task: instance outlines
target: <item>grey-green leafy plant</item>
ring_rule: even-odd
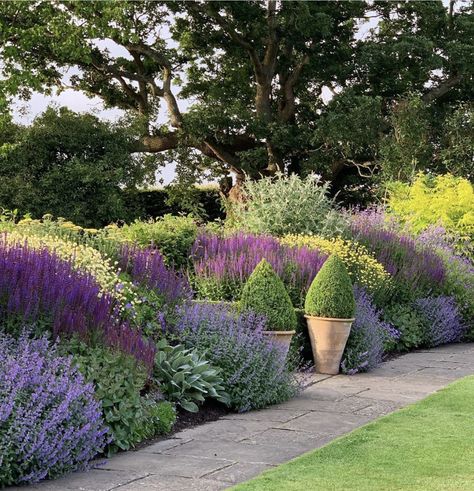
[[[351,279],[343,262],[338,256],[333,254],[326,261],[314,279],[307,293],[305,304],[305,311],[307,315],[320,317],[348,319],[353,317],[355,313],[355,302]]]
[[[326,236],[332,236],[345,232],[345,223],[334,207],[334,201],[328,197],[329,183],[323,183],[318,175],[310,174],[305,179],[293,174],[287,177],[280,173],[274,178],[266,178],[255,181],[247,180],[244,185],[245,200],[235,204],[231,211],[232,225],[252,233],[261,233],[279,236],[287,234],[318,234]]]
[[[190,412],[198,412],[198,404],[210,398],[214,399],[228,405],[230,401],[229,396],[225,391],[223,385],[223,380],[220,374],[221,370],[212,366],[204,357],[195,350],[186,348],[181,345],[172,346],[164,339],[157,343],[157,351],[153,373],[154,379],[159,383],[160,389],[168,400],[173,402]]]

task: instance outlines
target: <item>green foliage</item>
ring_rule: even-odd
[[[367,157],[376,154],[378,149],[380,136],[380,127],[384,124],[382,109],[383,97],[377,96],[359,95],[356,90],[347,90],[333,97],[328,103],[327,107],[323,108],[319,121],[312,133],[313,142],[316,148],[304,166],[304,170],[324,170],[326,175],[330,174],[332,162],[346,160],[354,162],[362,162],[367,161]],[[357,183],[361,185],[362,181],[358,175]]]
[[[263,258],[256,267],[248,279],[243,288],[240,303],[240,310],[250,310],[263,315],[267,318],[267,325],[269,330],[295,330],[297,321],[294,309],[287,291],[282,281],[275,272],[270,264]]]
[[[345,225],[341,217],[333,207],[335,203],[328,197],[329,185],[321,182],[320,178],[312,174],[303,179],[293,174],[288,177],[278,174],[276,178],[264,178],[257,181],[246,181],[244,185],[245,202],[237,203],[231,211],[232,226],[253,233],[263,233],[278,236],[289,234],[317,234],[325,236],[333,236],[345,231]]]
[[[96,396],[101,401],[105,422],[110,428],[113,439],[108,448],[109,455],[119,450],[128,450],[144,439],[153,437],[160,432],[163,428],[168,429],[172,421],[169,409],[156,407],[161,403],[149,398],[145,398],[140,395],[145,386],[147,379],[147,373],[143,368],[138,366],[133,357],[99,346],[91,347],[80,341],[73,339],[62,347],[66,353],[72,354],[79,369],[87,381],[94,384]],[[161,413],[165,419],[160,421]]]
[[[65,108],[57,109],[49,108],[28,127],[20,129],[12,145],[7,148],[3,145],[0,155],[0,206],[11,209],[17,208],[21,214],[29,213],[37,219],[47,213],[66,218],[86,227],[97,227],[119,219],[126,219],[128,212],[124,205],[121,186],[133,187],[144,182],[150,175],[151,168],[147,158],[134,156],[130,153],[132,138],[125,129],[101,121],[93,115],[80,115]]]
[[[108,227],[108,236],[113,239],[130,241],[141,246],[146,246],[153,245],[162,253],[167,263],[177,268],[179,268],[187,265],[191,247],[197,235],[197,225],[192,217],[165,215],[163,217],[146,221],[137,220],[129,225],[125,225],[121,228],[115,227]]]
[[[130,214],[133,214],[133,219],[137,218],[146,219],[159,217],[167,214],[176,215],[182,215],[190,212],[194,215],[196,215],[196,209],[200,212],[197,216],[202,216],[209,220],[223,219],[225,215],[223,210],[218,186],[213,185],[207,186],[195,186],[189,191],[192,195],[195,205],[192,207],[188,201],[181,201],[182,193],[177,193],[177,189],[173,186],[169,186],[136,190],[125,190],[123,196],[125,203]]]
[[[474,156],[474,105],[471,101],[470,103],[463,103],[455,107],[446,117],[443,128],[442,135],[442,143],[441,158],[447,171],[457,176],[464,177],[472,181],[474,178],[474,170],[473,166]]]
[[[320,317],[349,319],[354,317],[355,311],[355,300],[350,277],[342,260],[336,255],[331,255],[326,261],[314,279],[307,293],[305,303],[305,311],[307,315]]]
[[[215,399],[225,404],[230,404],[229,395],[225,392],[221,375],[221,370],[210,365],[203,355],[192,349],[186,349],[181,345],[171,346],[164,338],[157,343],[157,351],[153,373],[153,378],[159,385],[160,389],[170,401],[174,402],[187,411],[195,412],[199,410],[198,404],[210,398]]]
[[[472,2],[458,2],[450,9],[451,2],[347,2],[263,2],[256,0],[239,2],[129,2],[70,2],[59,1],[39,3],[14,1],[0,2],[1,95],[2,109],[10,96],[27,99],[33,91],[51,94],[55,87],[72,86],[74,90],[101,98],[105,105],[135,113],[144,139],[134,147],[141,151],[162,152],[162,161],[175,161],[181,179],[174,190],[194,209],[196,202],[186,184],[204,176],[236,172],[240,178],[272,175],[278,168],[302,174],[314,170],[339,183],[349,174],[359,182],[352,185],[355,192],[373,179],[357,175],[382,163],[384,177],[405,176],[434,160],[452,170],[472,165],[468,128],[464,114],[450,115],[445,138],[437,122],[472,98],[474,20]],[[167,102],[169,124],[157,125],[158,110]],[[359,37],[360,26],[369,18],[376,19],[376,26]],[[421,104],[398,105],[391,117],[389,110],[398,101],[416,97]],[[193,101],[186,112],[178,111],[180,97]],[[111,42],[118,47],[114,52],[107,48]],[[328,90],[335,96],[328,105]]]
[[[385,320],[394,326],[400,333],[400,337],[393,348],[399,351],[407,351],[419,348],[423,344],[425,337],[425,320],[423,315],[417,311],[414,307],[407,303],[395,304],[385,308]]]
[[[428,108],[419,96],[414,96],[399,101],[393,106],[391,114],[391,133],[382,141],[380,149],[382,180],[397,180],[408,181],[412,179],[420,169],[425,169],[429,166],[433,152],[430,140],[429,117]]]
[[[176,411],[174,405],[168,401],[164,401],[156,402],[152,397],[146,396],[143,399],[144,417],[142,421],[141,431],[142,435],[141,440],[152,438],[158,435],[163,435],[170,432],[176,420]]]

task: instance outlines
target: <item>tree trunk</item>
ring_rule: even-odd
[[[246,200],[243,191],[243,184],[246,176],[242,173],[237,173],[235,179],[235,183],[229,191],[227,198],[230,203],[240,203]]]

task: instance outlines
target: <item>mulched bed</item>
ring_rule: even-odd
[[[208,401],[201,406],[199,412],[195,413],[191,413],[180,409],[177,410],[177,418],[172,430],[169,434],[161,435],[156,438],[140,442],[133,450],[138,450],[154,443],[160,441],[170,438],[176,433],[185,429],[191,428],[205,423],[215,421],[232,412],[222,404],[214,401]]]
[[[217,420],[223,416],[229,414],[231,411],[223,405],[213,401],[210,401],[205,403],[197,413],[192,413],[179,409],[177,413],[177,419],[171,434],[205,423]]]

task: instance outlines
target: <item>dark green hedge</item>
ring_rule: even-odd
[[[139,217],[143,219],[160,217],[166,214],[171,214],[176,215],[182,213],[187,214],[190,210],[183,209],[177,204],[170,205],[166,203],[168,195],[165,189],[154,189],[156,190],[133,191],[123,191],[123,197],[128,213],[127,220],[133,220]],[[206,189],[199,189],[199,201],[202,205],[207,216],[206,218],[211,221],[225,218],[225,214],[221,204],[221,201],[218,189]]]

